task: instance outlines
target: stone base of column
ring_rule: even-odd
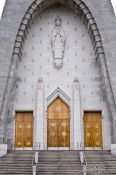
[[[0,157],[5,156],[3,155],[7,154],[7,144],[4,144],[0,143]]]
[[[114,155],[116,155],[116,144],[111,144],[111,153]]]

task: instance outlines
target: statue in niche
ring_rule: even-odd
[[[62,68],[63,64],[63,60],[65,47],[66,40],[65,35],[65,33],[62,27],[62,21],[60,17],[58,15],[55,19],[55,27],[53,31],[52,30],[51,42],[53,55],[54,61],[54,67],[55,65],[56,69],[60,70],[58,69]]]

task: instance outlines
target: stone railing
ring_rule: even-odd
[[[37,168],[39,157],[39,153],[41,144],[39,142],[39,149],[38,151],[35,147],[35,149],[32,162],[32,175],[36,175]]]
[[[34,151],[34,153],[32,163],[32,174],[35,175],[36,175],[36,171],[39,157],[39,152],[38,151]]]
[[[78,142],[77,147],[79,151],[79,157],[81,162],[82,170],[82,175],[87,175],[87,162],[85,154],[84,149],[81,143],[79,143]]]

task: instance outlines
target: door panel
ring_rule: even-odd
[[[48,118],[48,147],[58,147],[58,129],[59,125],[58,120],[52,119],[54,120],[51,119],[50,121]]]
[[[18,113],[17,112],[16,119],[16,131],[15,135],[16,133],[15,143],[15,147],[24,147],[24,128],[23,115],[21,115]]]
[[[48,147],[69,147],[70,145],[70,118],[69,113],[70,115],[69,108],[60,98],[57,98],[48,108],[48,127],[47,125],[48,131]]]
[[[67,120],[59,120],[59,147],[69,147],[70,143],[70,123],[69,122],[71,121]]]
[[[15,131],[16,129],[15,136],[15,147],[23,148],[24,147],[32,147],[33,145],[33,113],[31,112],[17,112],[16,115],[16,126]]]
[[[25,142],[25,147],[32,147],[33,145],[33,118],[32,113],[25,113],[24,121],[25,125],[25,134],[24,132],[25,138],[24,137]]]
[[[93,134],[91,133],[93,133],[91,125],[92,123],[92,119],[87,113],[84,117],[84,132],[85,136],[84,134],[85,147],[93,147]]]
[[[102,122],[101,113],[99,112],[85,112],[84,117],[84,141],[85,147],[102,147]]]
[[[94,116],[94,147],[102,147],[102,123],[101,116],[97,114],[96,115],[96,119]]]

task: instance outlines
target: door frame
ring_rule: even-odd
[[[47,129],[46,136],[47,136],[46,140],[47,144],[46,142],[47,146],[47,150],[70,150],[71,146],[71,114],[70,107],[69,103],[65,102],[64,98],[63,100],[62,97],[58,95],[59,96],[55,96],[57,97],[55,98],[47,105],[46,116],[46,129],[47,127],[46,131]],[[69,117],[68,121],[69,120],[70,129],[69,138],[70,136],[69,141],[69,147],[48,147],[48,108],[54,101],[55,103],[55,101],[57,98],[61,99],[64,103],[65,104],[68,106],[69,113]]]

